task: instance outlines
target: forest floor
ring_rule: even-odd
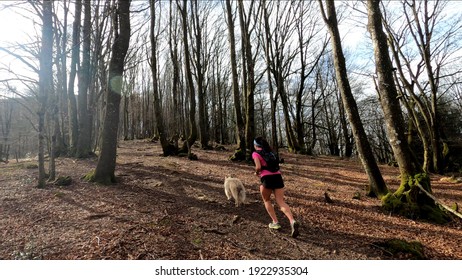
[[[97,159],[78,160],[69,158],[57,158],[57,171],[59,176],[70,176],[73,182],[68,186],[58,186],[51,183],[41,190],[35,187],[38,171],[34,160],[0,164],[0,259],[193,259],[245,260],[249,259],[344,260],[375,259],[462,259],[462,222],[458,218],[446,225],[437,225],[392,215],[381,209],[379,200],[365,196],[366,176],[359,161],[325,156],[313,157],[280,152],[285,161],[281,166],[286,186],[286,201],[301,224],[299,238],[290,238],[290,227],[286,218],[277,211],[283,229],[277,231],[268,229],[269,218],[265,210],[258,190],[259,180],[253,173],[253,165],[228,161],[228,157],[232,154],[232,146],[222,150],[202,150],[196,147],[192,151],[200,158],[195,162],[183,157],[162,157],[159,143],[138,140],[121,142],[118,149],[116,175],[119,180],[118,185],[104,186],[83,181],[81,177],[95,168]],[[447,205],[462,204],[462,183],[450,179],[446,176],[431,175],[434,195]],[[247,203],[239,208],[225,198],[223,183],[225,176],[231,174],[241,179],[247,191]],[[422,243],[424,254],[418,257],[411,254],[391,250],[383,246],[384,242],[393,239]],[[399,185],[398,168],[384,165],[380,167],[389,188],[393,191]],[[332,198],[333,203],[326,203],[325,192]]]

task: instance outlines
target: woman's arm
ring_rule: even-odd
[[[253,158],[255,165],[255,175],[259,175],[261,170],[261,164],[259,159],[257,158],[259,157],[255,157]]]

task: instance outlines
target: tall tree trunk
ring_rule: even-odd
[[[266,1],[263,1],[262,15],[264,23],[264,42],[265,58],[267,65],[266,75],[267,75],[268,84],[270,99],[271,108],[272,146],[277,150],[279,145],[278,132],[281,128],[281,125],[277,125],[278,121],[277,114],[277,102],[279,95],[277,87],[277,81],[275,76],[273,75],[275,66],[274,59],[274,52],[272,44],[272,35],[270,30],[269,17],[268,11],[266,5]],[[276,90],[274,89],[272,76],[276,85]],[[283,135],[280,132],[279,135]]]
[[[372,0],[367,0],[368,21],[368,29],[371,35],[372,41],[374,48],[374,55],[376,63],[377,81],[381,104],[384,112],[385,121],[387,125],[389,140],[396,160],[399,166],[401,177],[401,184],[397,191],[382,198],[385,208],[408,216],[428,219],[438,222],[445,222],[448,218],[425,193],[420,190],[422,187],[427,193],[432,193],[430,181],[429,177],[412,158],[411,151],[406,138],[403,117],[398,96],[397,91],[393,77],[393,66],[389,54],[387,38],[383,30],[382,19],[382,14],[380,10],[380,1]]]
[[[91,152],[91,124],[89,123],[88,96],[88,92],[90,80],[90,63],[91,41],[91,4],[90,0],[84,0],[84,13],[83,38],[82,61],[78,77],[79,77],[78,90],[78,108],[79,128],[76,157],[80,158],[84,158],[89,156]]]
[[[423,156],[423,161],[421,165],[424,172],[428,172],[429,170],[431,159],[430,160],[431,151],[429,142],[426,131],[419,114],[416,109],[416,105],[423,113],[424,107],[424,106],[418,97],[414,94],[413,84],[411,84],[405,79],[401,79],[405,87],[397,87],[398,93],[401,97],[402,104],[406,107],[409,116],[408,133],[407,141],[409,146],[412,147],[414,141],[413,136],[413,130],[416,129],[419,135],[422,142]],[[401,68],[398,56],[393,44],[390,44],[390,48],[395,56],[397,65],[397,69],[401,72],[401,76],[403,77],[402,68]],[[424,118],[424,123],[428,124],[429,122],[428,114],[422,113],[423,120]],[[395,72],[393,74],[396,84],[399,85],[399,80]],[[415,158],[415,150],[411,149],[411,153]],[[410,100],[407,94],[404,92],[409,92]]]
[[[334,0],[326,0],[327,17],[324,12],[323,3],[319,0],[324,20],[328,27],[331,37],[335,70],[338,84],[343,103],[343,106],[350,122],[360,158],[366,173],[368,176],[371,192],[380,198],[389,193],[373,154],[372,149],[367,139],[367,136],[361,121],[356,102],[352,93],[347,73],[346,65],[341,43],[341,38],[339,32]]]
[[[268,87],[270,104],[271,108],[270,107],[271,115],[271,141],[273,149],[277,154],[279,149],[278,140],[278,128],[276,116],[277,112],[278,95],[274,92],[274,88],[272,83],[271,80],[271,73],[269,67],[266,72],[268,81]]]
[[[92,32],[93,46],[93,54],[90,67],[91,73],[90,77],[93,77],[90,84],[89,95],[90,102],[89,103],[89,122],[92,128],[91,134],[93,135],[92,140],[93,152],[100,148],[101,132],[101,125],[103,117],[101,112],[103,111],[103,102],[100,102],[102,96],[104,96],[105,88],[107,84],[107,64],[105,52],[110,49],[110,44],[112,41],[112,34],[107,31],[111,17],[109,11],[112,7],[107,0],[105,5],[101,4],[104,0],[94,0],[94,13],[93,22],[95,27]]]
[[[234,21],[231,6],[230,0],[226,0],[227,23],[228,25],[228,36],[230,51],[230,57],[232,77],[232,89],[234,101],[234,108],[236,123],[235,130],[236,128],[236,139],[238,148],[234,155],[231,158],[234,160],[244,160],[245,158],[246,145],[245,138],[245,126],[244,121],[242,116],[240,95],[239,88],[238,80],[237,63],[235,43]]]
[[[344,145],[344,156],[348,158],[350,158],[351,157],[353,153],[354,143],[353,143],[349,128],[348,129],[347,119],[344,107],[342,102],[341,93],[339,93],[337,99],[338,99],[339,113],[339,117],[342,130],[342,133]]]
[[[108,184],[115,181],[116,154],[117,150],[118,131],[121,95],[123,82],[124,62],[129,46],[130,36],[130,0],[118,0],[116,10],[113,15],[114,19],[114,24],[113,28],[114,36],[114,40],[112,46],[112,56],[109,65],[109,72],[106,96],[106,103],[102,138],[101,149],[96,168],[93,174],[87,175],[87,179],[104,184]]]
[[[288,143],[288,148],[290,152],[297,153],[301,152],[301,147],[298,142],[296,135],[291,119],[291,115],[289,111],[289,98],[285,86],[283,77],[280,71],[283,71],[280,68],[272,72],[275,77],[277,94],[281,99],[282,107],[284,115],[285,127]]]
[[[172,62],[173,73],[172,82],[172,86],[173,108],[175,109],[180,108],[179,99],[179,93],[180,71],[178,53],[177,30],[177,18],[173,16],[173,0],[170,0],[169,13],[170,20],[169,29],[169,40],[170,54],[170,58]],[[181,111],[179,109],[173,116],[173,128],[172,137],[173,143],[175,150],[178,150],[178,143],[180,132],[180,127],[179,127]]]
[[[339,136],[338,135],[337,128],[334,121],[334,114],[332,111],[332,106],[334,106],[330,103],[329,96],[328,87],[324,85],[324,80],[321,76],[320,79],[321,97],[323,101],[321,106],[324,112],[325,120],[325,124],[327,132],[327,145],[329,150],[329,154],[333,156],[339,156],[339,145],[338,140]],[[320,72],[317,74],[321,74]]]
[[[44,0],[42,3],[42,42],[40,53],[39,89],[38,99],[39,97],[39,107],[38,116],[39,120],[38,131],[38,162],[39,168],[38,187],[40,188],[44,187],[46,183],[45,160],[44,153],[45,147],[45,114],[47,110],[48,96],[52,90],[53,85],[52,68],[53,38],[53,24],[52,19],[53,15],[52,8],[52,1],[48,0]]]
[[[305,82],[308,77],[307,72],[305,45],[303,25],[301,17],[297,23],[298,45],[300,53],[300,61],[301,67],[300,71],[299,78],[300,79],[298,89],[296,90],[295,113],[294,126],[297,137],[297,141],[300,145],[302,154],[307,154],[307,149],[305,143],[305,135],[303,121],[303,104],[302,100],[303,94],[305,90]]]
[[[60,134],[59,119],[58,112],[59,114],[58,104],[55,104],[52,109],[51,116],[51,120],[53,128],[52,129],[51,142],[49,160],[49,175],[48,180],[51,181],[55,180],[56,174],[56,162],[58,139]]]
[[[204,59],[204,52],[206,51],[203,47],[203,24],[199,16],[200,10],[198,6],[198,0],[191,1],[191,8],[192,28],[195,40],[195,47],[193,52],[196,83],[197,87],[198,115],[198,122],[200,134],[200,141],[202,149],[210,149],[209,138],[210,140],[208,124],[207,99],[207,94],[205,76],[205,69],[206,67]]]
[[[187,90],[189,94],[189,134],[182,148],[183,152],[186,148],[188,155],[188,159],[194,159],[191,149],[192,145],[196,142],[197,138],[196,112],[196,97],[194,85],[193,80],[191,64],[191,56],[189,48],[188,31],[188,25],[187,0],[183,0],[183,7],[177,6],[180,10],[182,17],[183,38],[184,50],[185,71],[187,83]]]
[[[254,138],[255,138],[255,108],[254,110],[255,104],[254,98],[255,92],[255,73],[254,66],[255,64],[252,52],[251,37],[249,23],[245,20],[243,0],[238,0],[239,11],[239,15],[241,31],[243,59],[243,67],[245,70],[243,76],[245,95],[245,106],[246,110],[245,115],[245,129],[246,151],[245,155],[247,160],[251,161],[251,156]]]
[[[157,130],[159,134],[159,138],[163,152],[163,155],[166,156],[177,153],[171,149],[167,139],[164,126],[164,122],[162,110],[162,104],[159,95],[158,74],[157,59],[158,51],[157,53],[158,39],[159,35],[155,33],[156,21],[155,4],[156,0],[150,0],[150,8],[151,14],[150,29],[151,51],[151,58],[150,65],[152,74],[153,90],[153,99],[154,111],[156,119]]]
[[[431,98],[430,107],[430,141],[432,149],[432,171],[442,174],[443,172],[443,164],[442,139],[440,131],[441,129],[439,122],[440,119],[438,111],[438,86],[439,74],[435,74],[433,69],[432,54],[433,49],[432,49],[430,44],[432,35],[427,22],[425,22],[425,32],[420,31],[422,41],[425,36],[426,41],[422,43],[420,52],[421,52],[425,63],[428,80],[430,87]],[[429,21],[429,16],[426,15],[425,21]],[[425,1],[425,6],[427,10],[427,1]],[[436,72],[440,72],[440,69],[438,69]],[[434,25],[430,28],[433,29]],[[436,68],[439,68],[439,64]]]
[[[56,31],[56,57],[58,58],[56,61],[57,75],[56,95],[58,100],[57,105],[58,105],[57,126],[55,126],[56,136],[56,156],[61,156],[68,153],[68,139],[66,138],[68,127],[68,122],[64,122],[68,119],[68,113],[67,106],[68,102],[67,83],[67,67],[68,27],[69,1],[67,0],[62,1],[63,7],[63,14],[62,33],[58,35]]]
[[[374,48],[374,54],[376,62],[376,70],[378,77],[377,84],[381,103],[388,129],[388,134],[393,151],[400,168],[401,175],[406,175],[401,179],[406,181],[408,176],[411,176],[417,172],[419,168],[414,163],[411,159],[411,155],[405,134],[404,122],[396,87],[393,78],[393,67],[388,52],[387,38],[382,29],[382,24],[380,6],[380,1],[376,1],[368,0],[368,15],[369,19],[368,28],[371,35]]]
[[[79,123],[78,125],[77,103],[76,98],[74,92],[75,82],[77,69],[77,65],[79,62],[80,42],[81,18],[82,4],[82,0],[76,0],[75,5],[75,12],[72,35],[72,44],[71,59],[69,79],[68,92],[68,102],[69,124],[69,146],[70,144],[69,152],[71,156],[75,156],[77,151],[78,135]]]
[[[63,118],[65,111],[63,107],[67,102],[66,84],[67,70],[66,60],[67,52],[66,48],[67,46],[67,16],[68,10],[67,5],[67,1],[63,1],[64,14],[63,25],[63,30],[61,31],[57,25],[54,31],[54,35],[56,48],[56,59],[54,62],[56,66],[56,90],[50,92],[51,99],[50,104],[51,113],[50,116],[52,128],[50,128],[51,136],[49,155],[49,176],[48,180],[51,181],[55,180],[56,174],[56,157],[60,156],[64,151],[64,140],[62,136],[60,122],[60,113]],[[63,103],[64,99],[66,103]]]
[[[317,130],[316,121],[317,111],[316,113],[317,104],[319,101],[319,99],[316,99],[316,90],[320,87],[318,86],[319,80],[319,76],[317,73],[316,78],[316,84],[315,89],[311,89],[311,109],[312,107],[310,118],[312,130],[311,128],[311,142],[307,152],[307,154],[312,155],[313,155],[317,140]]]
[[[9,136],[11,131],[12,125],[13,108],[15,108],[11,105],[12,104],[8,102],[3,104],[6,106],[1,109],[0,118],[0,126],[2,134],[2,140],[3,144],[0,144],[0,162],[4,162],[6,163],[8,162],[9,154],[9,150],[10,144],[8,143],[9,141]]]

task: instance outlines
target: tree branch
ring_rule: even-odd
[[[439,200],[434,196],[424,189],[422,185],[418,183],[417,184],[417,185],[422,192],[423,192],[430,198],[438,205],[439,205],[445,209],[446,210],[458,217],[462,219],[462,214],[461,214],[456,211],[452,209],[448,206],[445,205]]]

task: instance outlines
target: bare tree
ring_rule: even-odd
[[[82,0],[77,0],[75,3],[74,19],[72,31],[72,40],[71,57],[69,78],[68,93],[68,103],[69,125],[69,136],[70,154],[74,157],[77,150],[78,136],[78,124],[77,103],[74,91],[75,86],[75,82],[77,71],[77,65],[79,64],[80,42],[81,18],[82,4]]]
[[[339,121],[338,123],[339,116],[338,103],[336,99],[336,92],[339,91],[334,76],[333,58],[328,57],[326,56],[325,62],[320,62],[318,69],[316,72],[316,79],[319,84],[319,93],[321,117],[322,121],[324,138],[326,142],[329,154],[335,156],[340,156],[340,146],[339,142],[340,138]],[[313,121],[313,132],[317,126]],[[315,143],[312,143],[313,147]]]
[[[89,117],[90,112],[88,108],[88,93],[90,82],[90,64],[91,42],[91,0],[84,0],[84,20],[82,32],[83,45],[82,46],[82,61],[78,75],[79,79],[78,86],[78,109],[79,129],[76,153],[76,156],[80,158],[88,157],[91,153],[91,125]]]
[[[38,162],[39,168],[38,187],[41,188],[45,186],[45,182],[47,175],[45,169],[45,159],[44,155],[45,143],[45,115],[47,108],[48,96],[53,88],[52,56],[53,54],[53,22],[52,1],[48,0],[44,0],[42,3],[42,42],[40,54],[39,88],[39,100],[38,121],[39,143]]]
[[[449,18],[444,16],[444,11],[450,1],[423,1],[407,0],[402,2],[401,15],[396,19],[389,18],[384,22],[390,42],[390,46],[396,65],[397,73],[396,82],[400,87],[402,100],[407,107],[410,117],[411,124],[415,127],[422,142],[424,155],[423,162],[423,170],[441,173],[444,167],[443,160],[444,132],[443,127],[439,124],[440,120],[439,100],[445,93],[441,86],[445,78],[451,76],[460,71],[460,66],[450,70],[450,66],[461,58],[454,55],[460,48],[456,34],[462,30],[462,25],[459,20]],[[395,23],[402,23],[398,28]],[[414,55],[413,49],[417,50]]]
[[[387,194],[388,190],[381,174],[369,143],[360,118],[356,102],[352,93],[348,77],[345,59],[343,52],[340,34],[338,28],[338,24],[334,0],[328,0],[325,1],[327,11],[325,11],[323,2],[319,0],[322,15],[325,22],[328,27],[331,37],[331,44],[333,52],[333,57],[337,81],[342,99],[344,108],[352,128],[358,153],[369,180],[370,189],[376,196],[381,197]]]
[[[94,0],[94,12],[92,38],[92,51],[90,73],[91,78],[92,76],[89,92],[89,110],[92,114],[89,114],[89,123],[93,124],[92,127],[93,142],[93,152],[101,146],[102,123],[104,116],[105,101],[104,99],[108,83],[108,65],[107,61],[111,50],[111,44],[114,38],[114,33],[110,31],[111,25],[112,9],[113,9],[111,1],[103,0]]]
[[[56,71],[55,102],[51,102],[52,106],[54,104],[56,108],[53,110],[57,113],[53,115],[54,129],[52,143],[54,140],[54,148],[51,149],[54,155],[58,157],[68,153],[68,143],[67,134],[68,129],[67,114],[68,116],[67,107],[68,100],[67,93],[67,66],[68,28],[69,6],[69,0],[59,2],[63,8],[59,9],[61,6],[55,5],[55,14],[54,18],[56,50],[56,60],[55,58]],[[52,179],[53,175],[50,170],[50,179]],[[59,12],[62,16],[62,18],[57,16]]]
[[[389,140],[396,160],[398,164],[401,176],[401,183],[399,188],[394,193],[390,193],[382,198],[385,208],[405,215],[430,219],[437,219],[441,222],[445,219],[444,214],[425,193],[432,193],[430,178],[413,159],[409,145],[406,139],[404,122],[393,74],[394,69],[389,54],[389,49],[386,35],[383,29],[382,20],[382,14],[380,8],[380,1],[367,0],[368,21],[368,29],[371,35],[374,48],[374,53],[377,76],[377,87],[386,123]]]
[[[131,27],[130,26],[130,0],[118,0],[113,12],[113,30],[114,40],[112,46],[112,54],[109,66],[109,72],[106,96],[106,102],[104,124],[102,136],[101,150],[99,156],[97,165],[95,171],[86,176],[87,180],[108,184],[115,181],[115,175],[117,143],[121,95],[123,81],[124,65],[124,61],[129,47]]]
[[[171,87],[173,108],[174,112],[172,117],[173,121],[173,127],[171,132],[172,136],[172,141],[176,151],[178,149],[178,143],[179,137],[181,133],[180,124],[181,120],[184,119],[183,115],[181,110],[177,110],[180,106],[180,73],[181,69],[180,65],[178,36],[178,18],[174,12],[173,0],[170,0],[169,11],[169,19],[168,36],[169,52],[170,56],[172,71]]]
[[[198,122],[200,134],[200,142],[203,149],[210,149],[209,138],[208,112],[207,107],[207,86],[206,73],[210,58],[207,47],[209,38],[207,38],[208,33],[207,30],[208,21],[210,17],[210,11],[215,2],[208,2],[193,0],[190,3],[190,13],[191,23],[190,28],[192,52],[191,58],[194,70],[194,75],[196,83],[198,106]]]
[[[8,163],[10,146],[9,140],[11,129],[12,122],[13,110],[12,102],[7,102],[2,100],[0,103],[1,107],[0,120],[1,135],[0,150],[0,162]]]
[[[307,83],[309,78],[315,71],[319,70],[320,60],[325,56],[325,52],[328,45],[328,35],[321,40],[321,26],[318,21],[319,17],[314,12],[315,1],[300,1],[298,4],[299,6],[295,15],[295,21],[296,35],[298,46],[298,55],[299,62],[296,70],[298,76],[294,91],[295,99],[294,114],[294,131],[299,144],[301,153],[311,153],[316,142],[316,137],[313,137],[313,144],[308,148],[305,142],[306,129],[304,123],[304,104],[307,91]],[[312,125],[313,136],[315,134],[315,123],[313,120]],[[319,80],[317,74],[316,82]],[[314,107],[311,108],[314,112]],[[313,112],[312,116],[316,115]]]
[[[292,72],[292,68],[296,57],[297,57],[299,50],[290,48],[290,43],[293,35],[296,34],[297,26],[294,15],[297,15],[302,7],[299,3],[280,1],[263,1],[263,6],[261,10],[261,15],[264,28],[263,40],[265,48],[265,57],[269,73],[269,83],[274,82],[276,98],[280,98],[284,115],[284,121],[289,151],[294,152],[301,152],[301,145],[298,140],[294,127],[290,109],[290,99],[287,87],[287,81]]]
[[[221,24],[224,20],[220,17],[215,17],[208,32],[210,38],[209,43],[208,51],[209,58],[207,74],[208,104],[209,118],[210,142],[224,143],[224,139],[227,139],[229,134],[225,127],[227,120],[223,120],[226,110],[223,105],[227,103],[228,93],[232,93],[228,90],[232,87],[231,69],[230,56],[227,48],[229,45],[229,32],[227,32],[228,27],[226,18],[224,21],[225,25]],[[223,9],[225,17],[227,18],[226,8],[226,4],[223,0]],[[229,81],[229,85],[224,83]]]
[[[157,60],[158,52],[159,28],[156,23],[156,17],[155,4],[156,0],[150,0],[150,8],[151,14],[150,29],[151,53],[150,68],[151,66],[153,89],[153,95],[154,111],[156,119],[157,129],[163,152],[163,155],[166,156],[177,153],[176,152],[173,147],[170,146],[167,140],[164,125],[164,119],[162,113],[162,105],[159,94],[158,73],[158,58]]]
[[[230,54],[231,70],[232,89],[234,101],[234,110],[236,122],[235,128],[236,132],[237,150],[231,159],[240,160],[244,160],[246,152],[245,131],[245,125],[244,120],[242,116],[241,106],[241,102],[238,79],[239,81],[237,66],[236,46],[235,29],[235,20],[233,14],[230,0],[226,0],[226,10],[228,29],[228,37]]]
[[[257,52],[253,47],[251,43],[252,38],[251,38],[254,28],[251,24],[251,16],[255,7],[254,1],[250,1],[249,11],[246,15],[243,0],[238,0],[238,8],[241,34],[242,56],[242,76],[243,90],[245,98],[245,131],[246,149],[245,156],[247,160],[251,160],[251,155],[255,133],[254,109],[255,105],[254,98],[257,78],[255,74],[255,58],[253,52]],[[258,14],[257,10],[256,14]]]
[[[187,151],[188,155],[188,158],[193,159],[195,158],[191,150],[192,145],[194,144],[197,139],[196,111],[196,97],[191,64],[191,54],[189,49],[188,28],[188,14],[187,1],[183,0],[183,5],[180,5],[179,0],[177,0],[177,5],[182,17],[183,40],[184,54],[184,63],[186,79],[187,86],[187,90],[189,94],[189,134],[181,150],[183,151]]]
[[[299,153],[311,153],[314,143],[307,143],[307,124],[314,128],[314,123],[306,122],[307,109],[306,102],[310,93],[314,94],[319,86],[316,82],[315,72],[318,68],[318,62],[324,55],[328,42],[328,38],[322,30],[318,17],[314,12],[313,2],[305,1],[263,1],[260,13],[261,30],[259,36],[264,48],[264,57],[267,70],[266,74],[272,114],[272,143],[278,143],[277,130],[285,129],[284,137],[279,144],[283,145],[282,140],[286,140],[289,151]],[[278,100],[283,114],[277,116]],[[277,125],[277,119],[283,117],[282,124]],[[312,135],[315,139],[316,129],[312,129]],[[316,117],[313,110],[311,117]],[[316,104],[315,99],[311,101]]]
[[[50,152],[49,140],[50,132],[47,125],[49,105],[54,93],[52,73],[53,65],[52,57],[53,49],[53,16],[56,20],[53,9],[53,4],[50,8],[47,3],[26,2],[13,4],[10,8],[19,8],[29,15],[18,14],[31,19],[35,24],[37,19],[48,24],[51,16],[51,26],[41,26],[41,34],[29,38],[32,42],[17,42],[0,46],[0,50],[13,58],[21,64],[17,69],[2,61],[0,69],[2,76],[0,81],[5,88],[6,96],[1,93],[1,97],[19,105],[19,112],[13,119],[14,121],[10,129],[14,131],[20,131],[15,138],[15,154],[16,158],[25,156],[26,152],[39,154],[39,179],[38,187],[44,187],[46,178],[50,176],[45,172],[45,153]],[[4,154],[9,152],[9,145],[5,145],[2,150]],[[39,134],[38,141],[33,141],[32,130],[34,135]],[[49,163],[51,168],[54,168],[52,159]],[[22,3],[30,7],[20,7]],[[29,124],[24,126],[24,120]]]

